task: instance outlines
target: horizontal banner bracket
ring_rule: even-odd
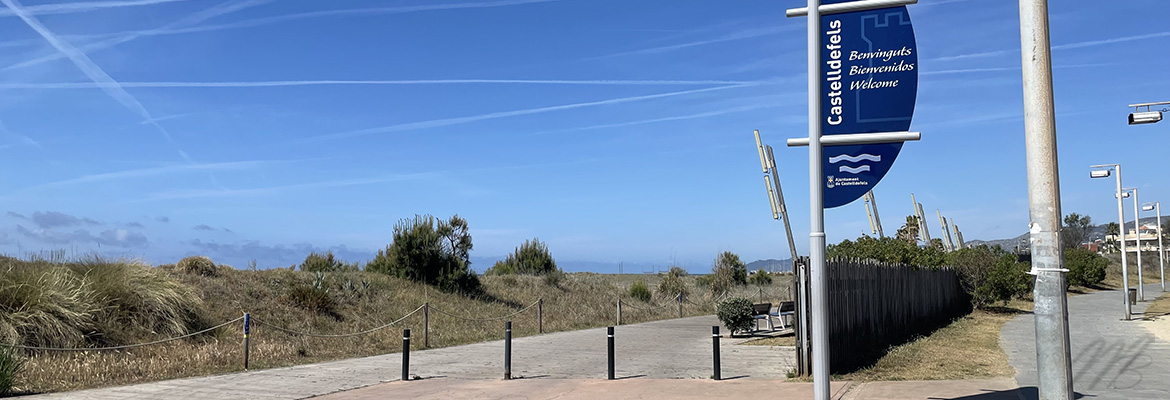
[[[871,10],[901,6],[913,4],[917,4],[919,0],[860,0],[852,2],[829,4],[819,6],[819,11],[821,15]],[[808,7],[789,9],[785,12],[787,17],[799,17],[808,15]]]
[[[921,136],[921,132],[878,132],[874,133],[843,134],[829,135],[823,135],[820,140],[822,146],[850,145],[890,143],[895,143],[920,140]],[[787,146],[794,147],[809,146],[809,138],[803,137],[801,138],[793,138],[787,139]]]

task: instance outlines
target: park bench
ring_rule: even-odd
[[[787,328],[785,321],[787,320],[790,321],[794,314],[795,309],[793,301],[785,301],[780,303],[778,307],[776,312],[771,314],[771,316],[776,317],[780,321],[782,330]]]
[[[753,305],[753,315],[756,325],[756,330],[759,330],[759,320],[763,319],[768,321],[769,330],[775,330],[771,317],[772,317],[771,313],[772,303],[758,303]]]

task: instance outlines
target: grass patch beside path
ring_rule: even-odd
[[[795,347],[795,335],[788,335],[786,336],[782,336],[770,337],[743,342],[740,344],[747,345],[774,346],[786,346]]]
[[[834,379],[862,381],[909,380],[937,380],[970,379],[1011,376],[1015,373],[999,344],[1000,331],[1007,321],[1020,314],[1030,312],[1032,308],[1032,302],[1012,301],[1008,306],[976,311],[934,332],[930,335],[893,348],[873,366]]]
[[[1144,314],[1144,318],[1170,318],[1170,292],[1164,293],[1151,303],[1145,311]]]

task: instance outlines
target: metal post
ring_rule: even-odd
[[[880,219],[880,215],[878,211],[878,207],[876,204],[876,200],[875,196],[872,190],[868,194],[869,200],[871,205],[875,223],[879,237],[880,238],[884,238],[884,233]]]
[[[622,301],[619,297],[617,304],[617,320],[616,325],[621,325],[622,323]]]
[[[1144,285],[1142,261],[1142,247],[1140,241],[1140,216],[1138,202],[1138,190],[1136,187],[1132,189],[1134,209],[1135,211],[1135,242],[1137,258],[1137,263],[1138,281],[1136,286],[1138,298],[1138,301],[1144,301]]]
[[[511,361],[512,327],[512,321],[505,321],[505,346],[504,369],[505,367],[504,375],[504,379],[507,380],[511,379]]]
[[[680,292],[677,296],[678,304],[678,314],[679,318],[683,318],[683,306],[682,295]]]
[[[777,171],[775,167],[774,157],[771,146],[766,147],[771,166],[771,176],[775,188],[777,199],[779,203],[779,211],[785,227],[786,234],[791,256],[794,263],[798,255],[795,245],[795,240],[793,236],[784,198]]]
[[[543,298],[538,298],[538,333],[543,334]]]
[[[1157,216],[1157,232],[1159,244],[1160,277],[1162,290],[1164,293],[1166,290],[1164,273],[1165,271],[1164,265],[1165,251],[1163,246],[1162,231],[1162,224],[1160,220],[1160,202],[1156,202],[1155,204]]]
[[[1030,236],[1033,271],[1036,277],[1034,290],[1038,385],[1039,398],[1044,400],[1073,399],[1068,323],[1068,313],[1061,241],[1061,216],[1057,149],[1049,40],[1047,0],[1020,0],[1021,41],[1025,115],[1026,156],[1030,215],[1031,221]]]
[[[719,338],[720,340],[719,327],[717,326],[712,326],[713,355],[713,367],[714,371],[713,378],[715,380],[721,380],[720,353]]]
[[[821,32],[820,0],[808,0],[807,32],[808,42],[807,50],[808,74],[809,147],[810,201],[810,261],[809,266],[811,278],[811,318],[814,394],[815,400],[830,400],[830,386],[827,311],[827,279],[825,259],[826,241],[824,229],[823,172],[822,166],[823,160],[821,113],[821,53],[820,38]]]
[[[243,326],[244,335],[243,336],[243,359],[244,369],[247,370],[249,369],[250,344],[250,337],[249,339],[251,321],[250,320],[250,313],[244,313]]]
[[[1116,182],[1116,195],[1118,207],[1119,219],[1119,239],[1122,263],[1123,295],[1123,301],[1125,309],[1125,320],[1132,320],[1132,307],[1128,297],[1129,292],[1127,265],[1127,251],[1125,243],[1124,227],[1125,225],[1123,208],[1121,166],[1118,164],[1113,166],[1117,173]]]
[[[764,297],[762,289],[762,287],[757,289],[759,290],[760,303],[763,303],[764,301]]]
[[[615,327],[611,326],[607,328],[608,353],[607,362],[608,367],[607,380],[615,380],[615,373],[614,336],[614,328]]]
[[[423,310],[424,328],[424,348],[429,348],[429,302],[425,302]]]
[[[409,362],[410,340],[410,329],[404,329],[403,334],[403,343],[401,375],[401,381],[409,381]]]

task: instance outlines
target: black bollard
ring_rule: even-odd
[[[512,321],[505,321],[505,346],[504,369],[505,367],[504,375],[504,379],[507,380],[511,379],[511,353],[512,331]]]
[[[610,326],[611,327],[607,327],[608,349],[608,369],[607,380],[615,380],[615,369],[614,362],[615,358],[614,351],[615,353],[614,344],[614,327]]]
[[[719,329],[718,325],[712,327],[713,353],[714,380],[721,380],[720,355],[719,338],[720,340]]]
[[[409,381],[409,362],[410,340],[410,329],[404,329],[403,338],[402,365],[402,369],[401,381]]]

